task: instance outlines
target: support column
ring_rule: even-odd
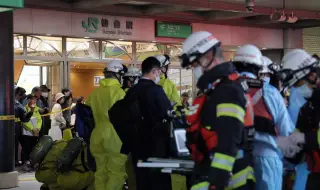
[[[14,172],[15,160],[14,156],[15,151],[14,142],[14,134],[15,130],[14,125],[14,96],[13,92],[14,86],[14,69],[13,54],[14,56],[13,47],[13,11],[8,11],[6,12],[0,12],[1,23],[0,28],[0,95],[0,116],[5,116],[0,118],[0,184],[0,188],[11,188],[17,186],[18,182],[18,173]]]
[[[299,48],[303,48],[303,30],[301,29],[284,29],[283,34],[283,38],[284,54],[293,49]]]

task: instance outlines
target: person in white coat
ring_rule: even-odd
[[[66,126],[66,121],[64,117],[63,116],[62,108],[61,104],[63,104],[65,100],[65,95],[61,93],[57,93],[55,96],[56,101],[52,109],[52,115],[50,116],[51,120],[51,128],[49,131],[49,136],[51,136],[53,140],[61,140],[62,138],[62,133],[61,129],[64,129]]]

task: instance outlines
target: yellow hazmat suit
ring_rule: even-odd
[[[167,96],[170,101],[176,103],[174,107],[183,105],[182,104],[178,91],[175,84],[170,80],[166,78],[164,74],[162,74],[159,81],[158,85],[162,86],[163,89]],[[184,176],[175,174],[173,174],[171,175],[172,183],[172,189],[175,190],[186,190],[186,179]]]
[[[162,74],[160,78],[160,80],[158,84],[159,85],[162,87],[167,96],[170,101],[176,103],[176,107],[178,105],[182,105],[179,93],[178,92],[176,85],[170,80],[166,78],[164,74]]]
[[[97,167],[97,170],[95,174],[95,190],[121,190],[125,181],[126,177],[125,164],[127,160],[127,156],[120,153],[122,143],[115,130],[109,120],[108,111],[116,101],[124,98],[125,94],[124,90],[121,87],[121,85],[117,79],[112,79],[109,78],[100,80],[100,86],[91,93],[86,102],[92,109],[95,121],[95,127],[92,133],[90,141],[90,148],[91,152],[95,159]]]

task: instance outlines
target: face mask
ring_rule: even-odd
[[[160,80],[160,76],[156,76],[156,78],[154,82],[157,84],[158,84]]]
[[[313,90],[309,87],[307,83],[305,83],[305,84],[297,88],[301,95],[306,98],[310,98],[312,96]]]
[[[66,92],[65,95],[66,96],[70,96],[71,93],[70,92]]]
[[[196,80],[197,80],[202,76],[203,72],[202,71],[202,67],[200,66],[198,66],[193,69]]]
[[[134,85],[136,85],[138,83],[139,79],[135,79],[137,80],[134,80]]]
[[[48,92],[42,92],[42,96],[47,98],[48,96]]]
[[[37,104],[32,104],[31,106],[33,109],[36,105]]]
[[[270,83],[270,77],[264,77],[263,80],[264,82],[269,83]]]

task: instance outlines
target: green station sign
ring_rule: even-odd
[[[158,37],[162,37],[181,38],[187,38],[192,32],[192,26],[187,24],[180,24],[161,22],[157,22],[156,25],[156,36]]]
[[[15,9],[24,8],[24,0],[0,0],[0,12],[7,11]]]

